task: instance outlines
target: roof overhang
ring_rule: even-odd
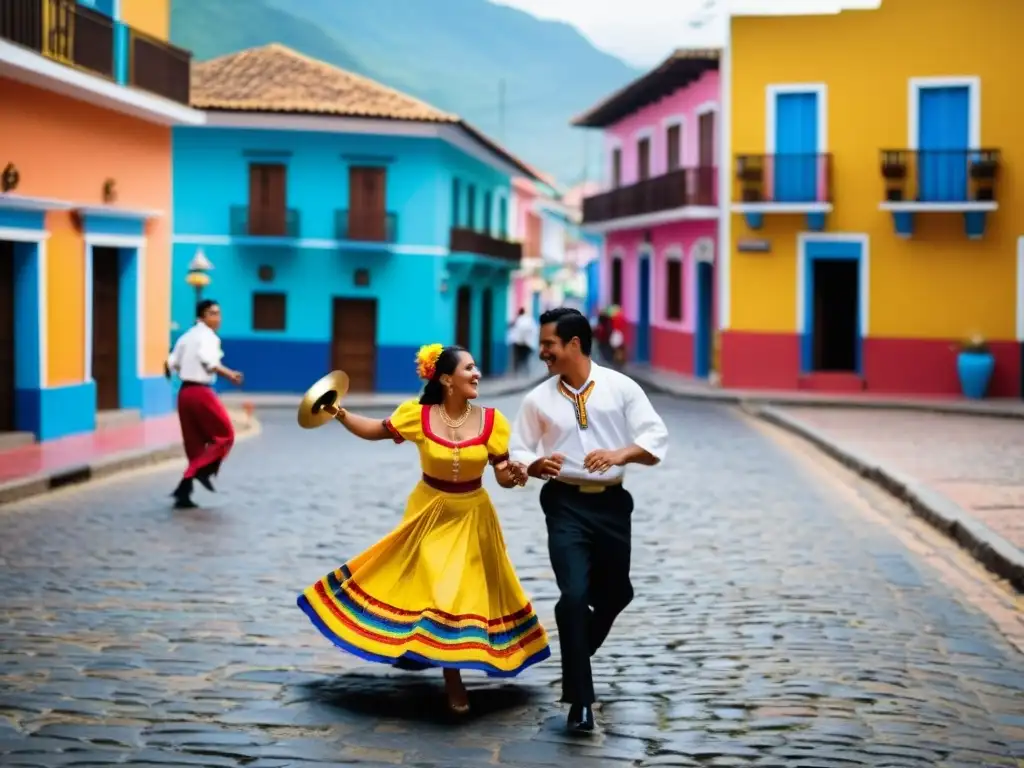
[[[627,85],[571,122],[575,127],[606,128],[677,90],[693,83],[707,71],[717,71],[719,67],[719,52],[715,50],[693,50],[689,51],[676,51],[657,67]]]
[[[537,179],[534,171],[484,135],[463,121],[453,122],[435,122],[301,113],[207,110],[205,125],[211,127],[264,130],[321,132],[440,139],[470,156],[511,177],[524,176]]]

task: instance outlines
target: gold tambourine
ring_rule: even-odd
[[[332,420],[333,416],[325,407],[338,406],[349,390],[349,377],[344,371],[336,370],[324,376],[308,389],[303,397],[298,410],[297,418],[299,426],[306,429],[311,429],[319,427]]]

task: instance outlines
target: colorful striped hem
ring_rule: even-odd
[[[547,644],[526,658],[514,668],[506,669],[484,661],[468,659],[439,659],[409,650],[393,655],[372,652],[356,645],[335,633],[323,620],[306,596],[302,594],[298,597],[297,604],[319,631],[336,646],[366,661],[386,664],[408,670],[421,670],[431,668],[445,668],[485,672],[489,677],[508,678],[517,676],[530,667],[550,657],[551,651]],[[354,622],[335,615],[357,633],[383,643],[394,643],[395,639],[374,636],[363,631]],[[480,646],[480,643],[460,643],[456,644],[439,644],[441,649],[453,651],[463,650],[463,646]],[[407,641],[399,641],[404,644],[427,638],[418,636]],[[524,646],[537,637],[527,638]],[[532,621],[536,625],[536,616]],[[538,628],[537,633],[543,632]]]

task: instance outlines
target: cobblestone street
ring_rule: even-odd
[[[945,582],[933,566],[747,419],[726,407],[656,398],[672,435],[665,466],[631,470],[628,484],[635,496],[633,578],[637,596],[594,661],[602,731],[587,740],[563,736],[553,604],[557,596],[548,561],[537,483],[509,492],[492,485],[513,561],[552,637],[554,657],[512,682],[467,674],[474,714],[460,725],[446,723],[440,673],[407,674],[362,662],[331,647],[294,605],[297,592],[381,536],[397,521],[418,471],[414,447],[359,443],[333,424],[310,434],[295,427],[291,410],[263,413],[263,435],[240,444],[221,475],[217,496],[196,495],[209,508],[174,513],[168,495],[177,478],[176,465],[0,508],[0,766],[314,766],[534,767],[614,768],[618,766],[1017,766],[1024,755],[1024,659],[986,614]],[[496,403],[512,417],[518,401],[511,397]]]

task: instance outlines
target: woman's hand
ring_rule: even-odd
[[[506,460],[495,466],[495,474],[500,486],[507,488],[511,488],[519,486],[525,486],[528,477],[526,468],[523,464]]]
[[[340,422],[344,422],[347,413],[345,410],[334,405],[325,405],[321,408],[328,413],[334,418]]]

